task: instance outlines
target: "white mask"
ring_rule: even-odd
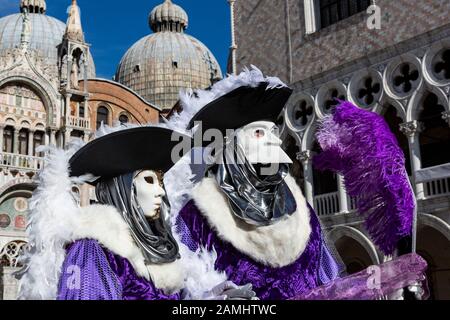
[[[149,218],[157,218],[160,206],[162,202],[162,198],[165,194],[164,189],[160,186],[158,177],[154,171],[147,170],[141,172],[136,176],[134,180],[134,184],[136,188],[136,194],[138,202],[140,206],[144,212],[145,216]]]
[[[237,138],[237,143],[243,150],[248,161],[252,164],[260,163],[263,164],[271,164],[282,163],[289,164],[293,162],[286,153],[281,149],[282,142],[278,135],[278,129],[275,123],[267,121],[258,121],[249,124],[239,129],[236,134]]]

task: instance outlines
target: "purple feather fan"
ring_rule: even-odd
[[[396,248],[398,241],[412,232],[412,224],[415,204],[415,200],[405,167],[405,157],[395,137],[382,117],[372,112],[360,109],[349,102],[341,101],[330,116],[326,116],[322,122],[317,134],[317,138],[323,152],[315,157],[314,164],[319,170],[330,170],[341,174],[344,178],[346,188],[349,195],[357,199],[356,204],[358,212],[365,217],[365,226],[372,239],[384,254],[392,254]]]

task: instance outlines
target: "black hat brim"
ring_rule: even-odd
[[[121,130],[101,137],[90,142],[73,155],[69,162],[71,176],[79,176],[87,174],[91,174],[97,177],[110,178],[140,170],[160,170],[166,173],[174,164],[172,157],[172,150],[184,139],[190,143],[190,138],[181,134],[177,133],[173,136],[174,131],[166,128],[158,127],[138,127],[134,128]],[[188,150],[181,148],[179,156],[181,158]],[[173,141],[172,137],[179,138],[177,141]]]
[[[253,122],[267,120],[275,123],[290,97],[292,93],[291,89],[287,87],[277,88],[268,88],[268,83],[265,82],[256,87],[242,86],[226,94],[211,102],[201,109],[191,120],[187,129],[192,129],[196,122],[201,122],[203,132],[209,129],[219,129],[224,135],[227,129],[237,129]]]

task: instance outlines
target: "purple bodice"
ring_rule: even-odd
[[[161,290],[155,287],[153,283],[137,275],[130,262],[126,259],[115,254],[103,247],[95,240],[84,239],[76,241],[68,247],[66,257],[62,269],[58,290],[58,300],[176,300],[180,299],[180,294],[168,295],[164,294]]]
[[[230,280],[238,285],[253,284],[253,289],[259,298],[265,300],[282,300],[295,297],[312,289],[322,284],[320,267],[323,244],[322,240],[320,223],[315,213],[310,208],[310,222],[312,230],[308,244],[301,256],[292,264],[284,267],[274,268],[264,265],[239,251],[232,245],[218,237],[192,200],[181,210],[178,225],[183,224],[187,226],[178,226],[178,230],[183,230],[183,233],[189,232],[189,236],[183,236],[182,241],[194,252],[200,244],[210,250],[214,248],[217,252],[216,268],[221,271],[225,271]]]

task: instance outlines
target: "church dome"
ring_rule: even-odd
[[[167,1],[153,9],[149,16],[149,22],[151,29],[155,32],[137,41],[124,55],[117,69],[116,76],[117,81],[132,89],[145,98],[149,102],[158,106],[165,112],[169,111],[179,99],[179,93],[181,89],[189,88],[196,89],[204,89],[209,87],[222,76],[219,64],[212,53],[203,43],[191,36],[184,33],[188,23],[188,17],[185,11],[170,0]]]
[[[21,0],[20,7],[22,12],[27,9],[30,21],[31,29],[31,34],[29,48],[38,51],[45,59],[45,61],[48,65],[57,66],[58,62],[58,51],[57,46],[62,43],[66,27],[66,24],[55,18],[45,14],[45,0]],[[0,19],[0,56],[2,51],[16,48],[20,46],[23,27],[23,15],[19,13],[6,16]],[[88,73],[89,77],[95,76],[95,66],[92,56],[89,56],[89,62]]]

